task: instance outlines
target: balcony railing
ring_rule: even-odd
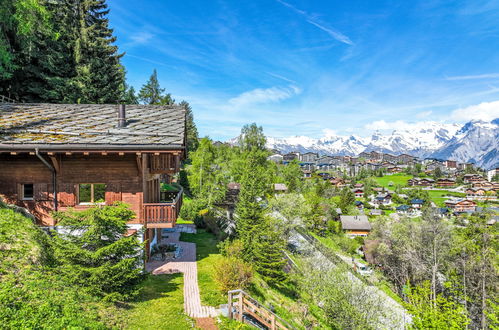
[[[183,190],[181,189],[178,193],[175,198],[172,202],[154,203],[143,203],[143,220],[145,225],[149,228],[170,228],[175,226],[182,205],[183,195]]]

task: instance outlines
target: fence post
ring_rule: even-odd
[[[232,301],[232,294],[229,290],[228,297],[228,317],[229,319],[233,319]]]
[[[241,323],[243,320],[243,300],[244,298],[243,293],[241,290],[239,293],[239,299],[238,303],[239,309],[238,319]]]

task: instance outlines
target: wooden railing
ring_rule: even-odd
[[[183,188],[178,193],[173,202],[165,203],[143,203],[143,220],[146,225],[163,224],[171,224],[171,226],[174,226],[178,217],[182,205],[183,197]]]
[[[238,321],[247,323],[253,325],[263,326],[271,330],[283,329],[285,330],[294,328],[270,310],[259,303],[245,292],[242,290],[233,290],[228,292],[228,315],[229,319],[237,319]]]
[[[3,95],[0,95],[0,103],[17,103],[16,101]]]

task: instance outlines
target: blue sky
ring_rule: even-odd
[[[423,121],[462,122],[472,119],[491,119],[499,115],[499,1],[315,1],[293,0],[212,1],[192,0],[175,1],[157,0],[110,0],[110,24],[115,30],[120,51],[126,53],[123,59],[129,83],[138,90],[156,67],[161,85],[179,101],[185,99],[191,103],[200,134],[223,140],[237,135],[244,124],[254,122],[263,126],[266,134],[275,137],[301,135],[320,137],[329,134],[354,134],[365,136],[377,129],[388,132],[396,128],[421,126]]]

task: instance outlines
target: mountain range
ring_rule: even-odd
[[[315,152],[326,155],[346,155],[355,156],[364,151],[377,151],[396,155],[405,153],[422,158],[433,158],[454,160],[473,163],[485,169],[499,167],[499,118],[486,122],[478,120],[469,122],[465,124],[446,124],[434,122],[424,122],[413,126],[415,128],[395,130],[390,134],[381,134],[378,130],[371,137],[362,137],[355,135],[346,136],[330,134],[322,138],[316,139],[304,136],[299,136],[284,138],[267,137],[267,146],[283,153],[292,152]]]

